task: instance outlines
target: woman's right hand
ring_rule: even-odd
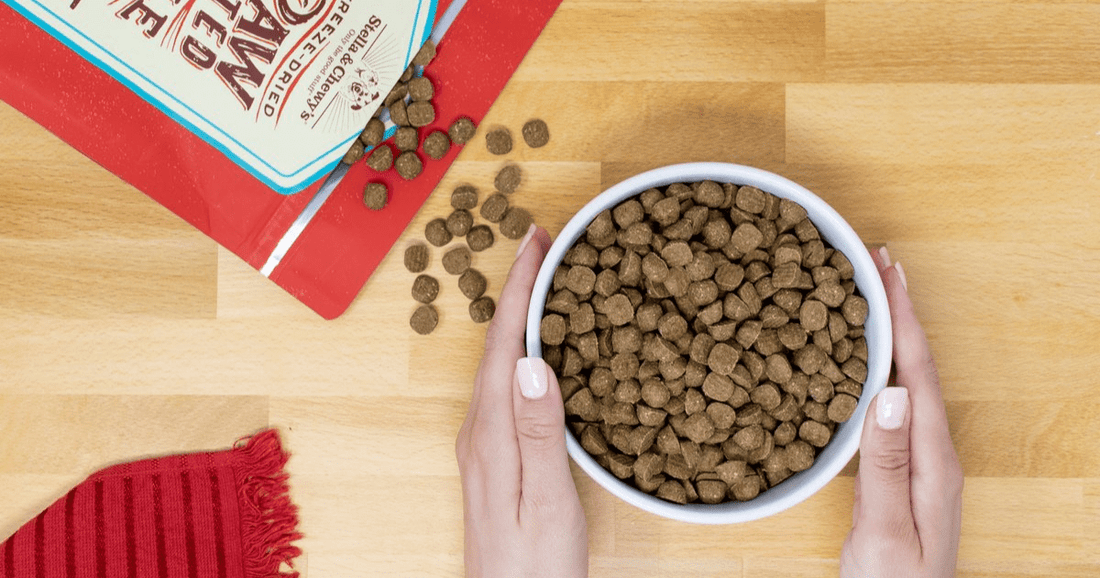
[[[955,576],[961,526],[963,475],[950,435],[937,373],[925,335],[916,317],[907,292],[907,282],[900,264],[892,264],[884,247],[875,258],[887,292],[893,324],[894,360],[898,387],[887,388],[874,399],[862,433],[859,471],[856,479],[853,527],[843,547],[840,568],[841,578],[947,578]]]

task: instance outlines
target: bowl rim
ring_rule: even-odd
[[[868,303],[869,312],[865,329],[868,348],[868,373],[856,411],[848,421],[839,425],[833,438],[818,455],[812,467],[796,474],[750,501],[719,504],[675,504],[645,493],[616,478],[601,466],[581,446],[568,427],[565,432],[568,452],[573,461],[602,487],[633,506],[663,517],[685,522],[703,524],[727,524],[754,521],[786,510],[811,497],[836,477],[858,450],[865,418],[872,398],[885,387],[892,359],[892,327],[884,288],[875,265],[863,242],[849,224],[826,202],[803,186],[769,171],[749,166],[717,162],[702,162],[669,165],[643,172],[612,186],[594,198],[572,217],[555,240],[541,266],[533,288],[527,319],[525,340],[529,356],[542,357],[540,325],[554,272],[566,253],[585,232],[588,225],[600,212],[648,189],[680,182],[688,183],[707,180],[753,186],[781,197],[795,200],[805,208],[824,238],[852,262],[857,286]]]

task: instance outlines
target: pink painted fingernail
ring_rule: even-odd
[[[531,224],[526,234],[522,240],[517,250],[516,255],[517,259],[521,255],[533,236],[537,228],[535,224]]]
[[[908,290],[907,282],[907,278],[903,268],[900,262],[896,262],[894,266],[897,272],[906,291]]]
[[[902,426],[909,404],[908,392],[906,388],[900,387],[887,387],[878,396],[876,406],[876,420],[880,428],[887,430],[896,430]]]
[[[890,267],[890,257],[886,246],[881,246],[878,251],[882,267]]]
[[[542,359],[529,357],[518,359],[516,366],[516,376],[519,383],[521,393],[525,398],[535,400],[540,399],[546,394],[548,387],[548,377],[545,364]]]

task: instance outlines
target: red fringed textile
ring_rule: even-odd
[[[267,430],[249,438],[232,450],[157,458],[115,466],[96,473],[49,507],[0,545],[0,578],[295,578],[299,574],[290,569],[291,560],[302,552],[291,543],[301,536],[297,531],[297,509],[288,497],[288,475],[282,470],[289,455],[283,451],[276,430]]]

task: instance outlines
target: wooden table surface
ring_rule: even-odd
[[[513,152],[530,178],[516,197],[552,234],[601,189],[639,171],[675,162],[710,160],[759,165],[801,182],[830,202],[868,243],[885,243],[907,269],[911,292],[939,363],[953,436],[967,476],[959,576],[1100,576],[1100,105],[1100,4],[1044,1],[678,2],[566,0],[484,122],[518,128],[533,115],[546,119],[554,136],[546,148]],[[447,213],[449,192],[462,181],[488,190],[501,161],[486,152],[482,135],[470,145],[345,316],[326,323],[238,259],[11,108],[0,104],[0,536],[8,535],[92,471],[112,463],[158,454],[221,448],[268,425],[279,427],[290,450],[293,496],[301,508],[304,576],[457,576],[462,574],[462,510],[453,442],[466,409],[486,327],[468,321],[465,301],[435,256],[432,269],[443,281],[440,328],[430,337],[414,336],[407,323],[413,304],[399,249],[420,238],[427,219]],[[700,527],[658,519],[613,498],[574,469],[589,524],[593,576],[833,576],[852,513],[851,467],[810,500],[773,518],[738,526]],[[517,243],[504,241],[474,259],[497,296]]]

